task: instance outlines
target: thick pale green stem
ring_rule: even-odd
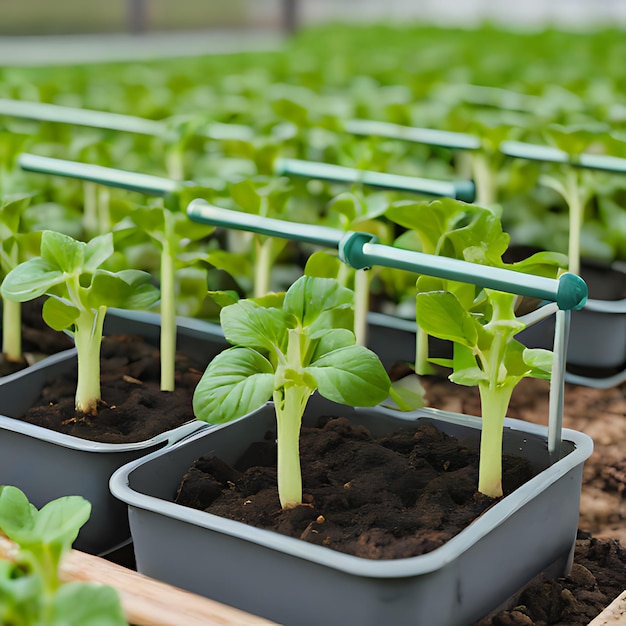
[[[503,424],[510,400],[514,385],[508,385],[496,388],[487,382],[479,384],[479,389],[481,401],[482,423],[482,429],[480,447],[479,476],[478,491],[494,499],[503,496],[502,485],[502,448]]]
[[[429,335],[423,329],[418,326],[416,332],[416,348],[415,371],[418,375],[426,375],[431,374],[435,371],[428,361],[429,357]]]
[[[337,280],[342,287],[348,287],[348,282],[351,276],[353,270],[345,263],[341,262],[339,265],[339,268],[337,276]]]
[[[256,251],[254,273],[254,297],[260,297],[266,295],[270,289],[270,283],[272,260],[272,238],[267,238],[261,242],[259,238],[255,238],[255,245]]]
[[[356,339],[356,344],[365,346],[367,342],[367,315],[369,311],[370,281],[370,275],[368,270],[356,270],[355,274],[354,293],[354,332]]]
[[[110,189],[104,186],[99,186],[97,192],[97,209],[98,231],[99,234],[107,233],[111,229],[110,206]]]
[[[474,181],[476,189],[476,196],[475,203],[480,206],[484,207],[488,207],[496,201],[496,192],[495,177],[490,167],[489,163],[488,156],[482,153],[476,153],[472,155],[472,166]]]
[[[161,391],[173,391],[175,387],[175,368],[176,334],[175,278],[173,257],[169,245],[165,241],[161,254],[161,267],[160,271],[161,277],[160,285],[161,295],[160,309],[161,313],[160,354],[161,366]]]
[[[20,302],[15,302],[6,298],[2,300],[3,305],[2,330],[2,350],[7,360],[18,362],[22,360],[22,343],[21,316],[22,306]]]
[[[580,241],[583,219],[584,208],[580,192],[579,177],[579,173],[572,168],[567,172],[566,185],[566,200],[569,210],[569,241],[568,246],[569,272],[576,274],[580,274]]]
[[[84,204],[83,211],[83,227],[88,237],[95,236],[98,232],[98,199],[97,184],[90,181],[83,181],[83,200]]]
[[[313,390],[305,385],[300,385],[291,381],[275,389],[273,395],[275,406],[277,425],[277,475],[279,499],[283,509],[294,507],[302,503],[302,483],[300,462],[299,441],[302,417],[309,398]],[[303,348],[302,343],[303,338],[299,328],[289,330],[287,357],[287,365],[297,367],[302,361]]]
[[[168,149],[166,156],[166,170],[169,178],[176,181],[180,181],[184,180],[184,151],[176,146]]]
[[[102,306],[97,310],[82,310],[76,322],[76,329],[74,337],[77,351],[78,371],[78,377],[75,401],[75,408],[78,413],[90,414],[94,415],[97,411],[97,406],[101,397],[100,384],[100,352],[104,319],[107,307]]]

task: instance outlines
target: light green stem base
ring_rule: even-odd
[[[21,319],[22,303],[9,300],[5,298],[2,301],[3,310],[2,325],[2,351],[8,361],[18,362],[22,360],[22,342]]]
[[[176,327],[175,282],[174,262],[168,245],[164,244],[161,256],[161,302],[160,306],[161,318],[160,351],[161,378],[160,383],[162,391],[173,391],[175,387]]]
[[[77,351],[78,371],[78,376],[75,400],[75,407],[77,412],[82,414],[95,415],[97,411],[97,405],[101,398],[100,379],[100,353],[104,319],[106,312],[106,307],[102,306],[97,311],[89,310],[83,310],[76,322],[75,342]]]
[[[356,339],[356,345],[366,346],[367,342],[367,333],[368,329],[367,324],[367,315],[369,311],[370,281],[370,273],[366,270],[356,270],[355,274],[354,295],[354,332]]]
[[[255,238],[256,255],[254,273],[254,297],[260,297],[269,293],[272,261],[272,239],[268,238],[261,242],[259,238]]]
[[[502,450],[503,424],[509,404],[514,385],[495,388],[486,383],[479,384],[482,412],[482,429],[480,447],[479,474],[479,481],[478,488],[479,492],[492,498],[497,498],[503,496],[502,483]]]

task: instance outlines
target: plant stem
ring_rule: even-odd
[[[502,485],[502,448],[503,424],[510,400],[514,385],[495,386],[488,382],[478,384],[481,401],[482,423],[482,429],[480,447],[479,476],[478,491],[492,498],[497,498],[503,496]]]
[[[107,232],[111,229],[110,206],[110,189],[104,186],[99,186],[97,192],[97,209],[98,231],[99,234],[103,234]]]
[[[434,368],[428,363],[429,355],[429,335],[422,328],[418,326],[416,332],[416,348],[415,371],[419,376],[431,374],[434,372]]]
[[[174,290],[175,280],[173,256],[169,245],[166,239],[163,243],[161,255],[161,266],[160,270],[161,278],[161,301],[160,305],[161,319],[160,344],[161,378],[161,391],[173,391],[175,387],[175,364],[176,342],[176,317],[175,294]]]
[[[2,332],[2,351],[8,361],[20,362],[22,358],[22,342],[21,319],[22,306],[20,302],[12,301],[6,298],[1,302],[3,303]]]
[[[97,405],[101,397],[100,384],[100,353],[104,319],[106,312],[106,306],[100,306],[97,310],[83,309],[80,313],[75,325],[76,329],[74,338],[77,351],[78,371],[78,376],[75,400],[75,409],[79,413],[95,415],[97,411]]]
[[[481,153],[476,153],[472,155],[472,167],[476,191],[476,196],[475,203],[480,206],[485,207],[491,206],[496,200],[495,178],[489,165],[488,155]]]
[[[176,145],[167,151],[166,156],[166,170],[169,178],[176,181],[180,181],[184,180],[184,151]]]
[[[266,295],[270,289],[270,282],[272,259],[272,238],[267,238],[262,242],[259,237],[255,237],[255,245],[256,249],[254,275],[254,297],[260,297]]]
[[[570,168],[567,173],[565,184],[566,195],[565,199],[568,205],[569,211],[569,231],[568,254],[569,264],[568,268],[571,273],[580,274],[580,238],[582,226],[584,209],[583,202],[581,196],[579,182],[579,174],[575,169]]]
[[[356,339],[356,344],[365,346],[367,342],[367,314],[369,311],[369,299],[370,275],[368,270],[356,270],[355,274],[354,291],[354,332]]]
[[[283,509],[295,507],[302,503],[302,483],[300,462],[299,441],[302,417],[307,403],[312,391],[308,386],[295,383],[292,379],[274,390],[273,397],[275,406],[277,425],[277,469],[278,491],[280,502]],[[286,368],[299,367],[302,361],[302,346],[303,336],[300,328],[289,329]]]
[[[83,201],[84,205],[83,210],[83,227],[87,236],[90,237],[94,235],[98,232],[98,201],[97,184],[90,181],[83,181]]]
[[[341,262],[339,265],[339,268],[337,276],[337,280],[342,287],[348,287],[348,281],[353,270],[345,263]]]

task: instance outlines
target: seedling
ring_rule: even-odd
[[[49,296],[43,305],[43,317],[47,324],[57,331],[68,330],[73,332],[77,351],[78,369],[78,378],[75,402],[77,414],[96,415],[100,398],[100,350],[105,315],[108,307],[135,309],[146,309],[158,300],[159,292],[150,282],[150,274],[137,270],[107,271],[101,267],[114,253],[112,233],[96,237],[87,243],[77,241],[68,236],[52,231],[43,231],[41,238],[40,256],[25,261],[10,271],[2,284],[1,290],[3,298],[24,302],[45,295]]]
[[[14,560],[0,560],[0,623],[19,626],[121,626],[126,624],[118,595],[113,588],[93,583],[82,582],[62,583],[59,570],[62,558],[68,553],[80,529],[90,516],[91,504],[80,496],[66,496],[50,502],[39,510],[29,502],[25,494],[16,487],[4,486],[0,488],[0,531],[18,545],[18,551]]]
[[[0,202],[0,279],[4,278],[9,272],[27,258],[30,252],[39,247],[40,233],[34,232],[27,233],[23,232],[21,227],[23,214],[29,203],[30,198],[26,196],[17,196]],[[23,360],[22,347],[21,312],[21,304],[3,297],[2,304],[2,352],[7,360],[18,363]]]
[[[195,391],[193,403],[196,418],[212,423],[225,423],[247,414],[273,399],[276,413],[278,457],[278,489],[281,506],[288,509],[302,503],[302,485],[299,451],[299,439],[302,417],[311,394],[317,390],[322,396],[336,402],[357,406],[374,406],[387,398],[391,383],[377,356],[365,347],[356,345],[352,327],[352,311],[353,293],[331,279],[303,276],[284,293],[272,294],[260,299],[241,300],[222,309],[220,317],[226,339],[234,345],[214,358],[207,368]]]
[[[503,423],[513,390],[523,377],[549,379],[551,374],[552,352],[541,349],[528,349],[513,337],[526,327],[515,315],[515,295],[488,289],[481,290],[477,295],[463,284],[422,276],[417,283],[418,290],[416,310],[417,322],[429,335],[454,342],[453,359],[430,359],[435,363],[452,368],[451,381],[466,386],[478,386],[481,400],[482,428],[480,451],[478,491],[490,497],[495,498],[502,496],[502,443]],[[517,264],[517,269],[523,270],[522,263]],[[528,268],[533,263],[529,259]]]

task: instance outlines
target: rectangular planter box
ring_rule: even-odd
[[[47,382],[61,373],[73,370],[76,366],[76,351],[71,349],[18,373],[0,379],[0,484],[15,485],[25,492],[32,503],[39,508],[50,500],[66,495],[81,495],[92,503],[92,515],[81,531],[75,545],[80,550],[98,554],[112,549],[131,537],[125,507],[109,493],[108,482],[113,472],[124,464],[172,443],[203,426],[201,422],[191,422],[142,442],[123,444],[99,443],[59,433],[15,419],[20,417],[34,402]],[[178,331],[178,349],[197,356],[206,363],[226,346],[220,326],[192,320],[180,320]],[[159,341],[159,315],[140,313],[113,312],[106,315],[105,334],[124,333],[140,333],[153,343]]]
[[[332,625],[457,626],[469,624],[489,613],[541,572],[554,576],[566,573],[571,565],[577,529],[583,463],[592,451],[592,441],[584,434],[564,430],[563,456],[551,466],[546,444],[547,428],[507,419],[503,451],[527,457],[540,474],[492,507],[442,547],[422,556],[395,560],[375,561],[344,554],[173,503],[181,477],[198,457],[212,452],[232,464],[253,441],[263,440],[266,433],[275,431],[274,407],[270,404],[255,413],[229,424],[200,431],[166,450],[157,451],[116,471],[111,480],[112,493],[128,504],[138,572],[287,625]],[[419,420],[430,420],[447,433],[477,442],[480,436],[481,419],[428,409],[404,415],[383,409],[353,409],[338,406],[317,397],[306,412],[305,423],[311,423],[319,415],[340,415],[369,428],[375,437]]]

